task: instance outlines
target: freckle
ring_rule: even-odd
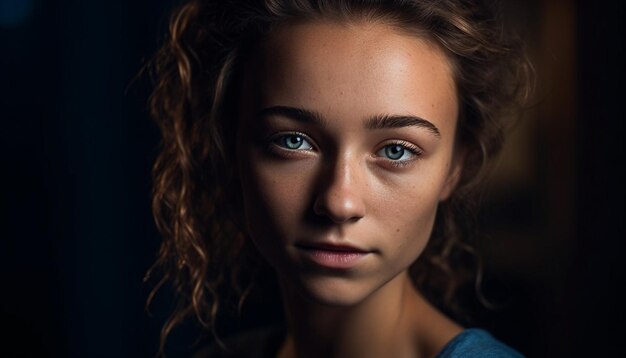
[[[400,232],[400,229],[398,228],[397,227],[396,232]]]

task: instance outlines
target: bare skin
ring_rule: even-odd
[[[241,100],[237,149],[237,159],[248,231],[256,246],[277,272],[288,318],[289,334],[279,353],[279,357],[428,357],[436,355],[462,328],[432,307],[413,287],[407,273],[408,268],[422,252],[431,234],[438,203],[448,198],[457,181],[461,165],[454,141],[459,106],[449,61],[441,49],[428,41],[403,33],[385,24],[357,21],[349,24],[318,22],[288,25],[274,32],[260,47],[254,61],[247,66]],[[332,251],[340,247],[355,251],[354,255]]]

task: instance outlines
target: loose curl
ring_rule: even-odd
[[[170,22],[168,39],[155,57],[152,67],[156,82],[149,104],[151,113],[162,132],[162,148],[154,166],[153,214],[158,228],[164,238],[156,261],[147,276],[158,271],[160,278],[149,298],[149,303],[162,285],[169,282],[176,292],[177,307],[161,331],[161,352],[167,336],[175,326],[192,316],[215,333],[215,319],[224,302],[242,303],[250,289],[253,275],[263,263],[240,227],[240,210],[232,184],[237,183],[232,164],[225,154],[233,147],[237,114],[236,92],[242,64],[254,45],[278,26],[295,21],[378,21],[437,44],[447,55],[452,65],[460,106],[456,142],[464,156],[462,174],[457,188],[448,200],[440,204],[431,238],[424,252],[409,269],[414,283],[430,301],[459,321],[464,317],[458,291],[470,282],[480,285],[480,266],[470,242],[472,236],[472,196],[486,168],[502,146],[506,110],[523,103],[529,98],[532,69],[519,42],[507,37],[484,6],[475,1],[459,0],[264,0],[244,1],[192,0],[175,11]]]

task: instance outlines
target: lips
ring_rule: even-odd
[[[341,252],[367,253],[368,251],[353,246],[347,245],[336,244],[328,243],[299,243],[295,245],[303,249],[320,250],[330,251]]]
[[[295,245],[307,260],[312,262],[317,265],[327,268],[336,269],[349,269],[354,267],[360,263],[363,259],[373,252],[366,250],[354,246],[329,243],[300,243]]]

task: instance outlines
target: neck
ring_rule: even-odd
[[[280,353],[280,357],[378,357],[383,356],[414,357],[411,321],[408,317],[414,316],[411,308],[418,296],[413,287],[406,272],[403,272],[361,301],[351,306],[334,306],[322,304],[305,297],[295,290],[281,282],[281,286],[290,333]]]

